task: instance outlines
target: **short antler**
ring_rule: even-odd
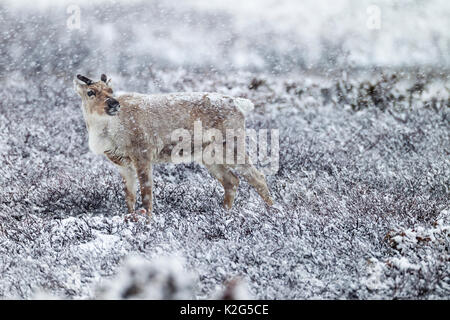
[[[77,77],[79,80],[84,82],[89,85],[90,85],[94,82],[93,81],[86,77],[79,74],[78,73]]]

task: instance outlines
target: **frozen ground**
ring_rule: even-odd
[[[380,31],[365,30],[366,2],[344,1],[332,6],[316,1],[285,1],[281,7],[267,0],[238,8],[238,1],[228,5],[210,1],[109,3],[81,5],[81,29],[69,30],[66,25],[68,14],[64,5],[49,9],[0,3],[0,298],[62,297],[67,298],[219,298],[226,282],[240,277],[240,296],[261,299],[390,299],[395,298],[448,299],[450,295],[450,215],[449,109],[448,1],[378,1],[384,17]],[[73,89],[72,78],[78,72],[97,79],[102,72],[113,78],[114,89],[143,92],[212,91],[251,99],[257,105],[247,120],[248,127],[280,129],[280,153],[279,172],[266,178],[277,205],[268,209],[243,180],[232,211],[222,209],[222,187],[200,165],[158,165],[154,173],[154,219],[151,224],[124,222],[125,204],[120,176],[108,161],[89,152],[79,99]]]
[[[287,78],[259,75],[243,73],[238,76],[201,75],[178,72],[157,74],[162,91],[195,90],[215,91],[251,98],[256,104],[256,109],[248,118],[248,126],[255,128],[280,128],[280,170],[267,179],[276,203],[275,208],[267,208],[245,182],[241,184],[234,208],[229,213],[221,208],[222,187],[199,165],[159,165],[155,173],[155,219],[150,225],[124,223],[122,214],[126,211],[119,174],[105,159],[93,155],[88,151],[86,133],[78,100],[70,83],[60,83],[56,78],[42,79],[30,88],[25,80],[9,79],[1,90],[0,141],[1,171],[0,212],[0,296],[31,298],[35,289],[41,288],[52,294],[75,298],[92,298],[97,285],[115,273],[119,264],[127,255],[141,255],[151,260],[159,256],[176,255],[183,259],[183,267],[196,276],[193,298],[208,298],[227,280],[239,276],[245,280],[254,298],[276,299],[324,298],[448,298],[449,290],[449,147],[449,97],[441,78],[424,80],[424,92],[414,92],[410,100],[407,88],[419,87],[416,80],[371,77],[370,83],[360,78],[330,80],[309,76]]]

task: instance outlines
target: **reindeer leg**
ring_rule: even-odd
[[[223,207],[229,210],[232,207],[236,193],[239,183],[239,178],[229,169],[224,165],[220,164],[208,165],[205,164],[206,168],[208,169],[212,176],[216,178],[223,186],[225,194],[224,196],[224,200]]]
[[[139,162],[136,166],[137,175],[139,180],[142,199],[143,206],[146,211],[147,215],[147,220],[149,221],[151,217],[152,211],[152,190],[153,186],[152,171],[152,166],[151,162]]]
[[[137,181],[136,177],[136,173],[133,167],[129,166],[128,167],[118,166],[119,172],[121,175],[124,183],[125,197],[128,213],[132,218],[134,220],[136,220],[135,214],[136,192],[136,185]],[[126,221],[128,218],[126,216]]]
[[[273,201],[270,195],[269,189],[268,189],[264,175],[257,170],[253,165],[250,160],[246,154],[245,158],[246,162],[245,164],[236,164],[231,166],[236,169],[237,172],[245,178],[252,187],[254,187],[257,192],[266,203],[267,205],[271,206],[273,205]]]

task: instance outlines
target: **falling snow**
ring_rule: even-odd
[[[367,1],[344,1],[331,5],[329,1],[288,1],[274,8],[269,0],[255,3],[200,1],[175,2],[81,3],[81,29],[68,29],[66,5],[26,7],[6,2],[0,4],[0,260],[0,298],[202,299],[224,297],[266,299],[448,299],[450,291],[449,114],[449,71],[448,1],[379,2],[383,18],[380,31],[366,29]],[[91,153],[79,98],[71,81],[78,72],[97,80],[102,72],[112,77],[113,90],[158,94],[172,92],[212,92],[251,100],[255,108],[246,115],[247,127],[255,129],[279,129],[280,158],[278,172],[266,177],[276,205],[268,208],[242,178],[232,211],[222,209],[223,188],[200,164],[157,164],[154,170],[154,214],[152,223],[123,221],[126,208],[120,175],[106,158]]]

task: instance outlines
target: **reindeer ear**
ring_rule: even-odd
[[[104,74],[102,74],[101,77],[101,81],[105,82],[106,84],[107,80],[107,76]]]
[[[110,88],[112,80],[110,77],[106,82],[106,83]]]

